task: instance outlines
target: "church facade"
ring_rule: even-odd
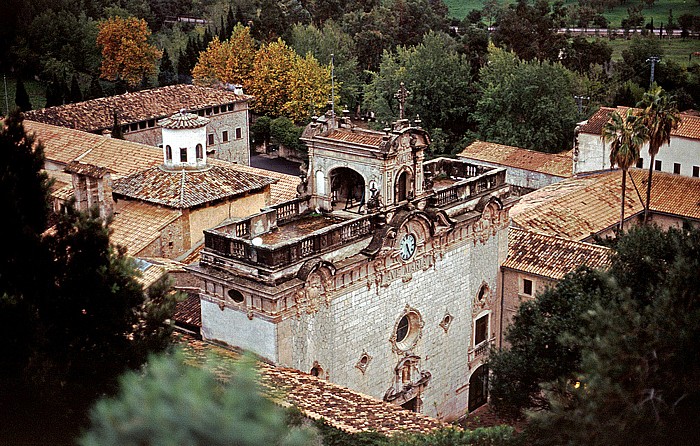
[[[310,149],[308,176],[296,199],[267,208],[258,213],[206,231],[200,263],[188,269],[205,284],[200,296],[203,337],[247,349],[276,364],[302,370],[366,394],[443,419],[453,419],[484,402],[487,374],[481,364],[494,340],[495,324],[489,317],[494,305],[499,265],[507,253],[508,212],[513,203],[503,169],[485,167],[448,159],[424,160],[424,152],[431,140],[419,123],[401,119],[383,133],[356,128],[349,119],[328,114],[311,122],[301,137]]]

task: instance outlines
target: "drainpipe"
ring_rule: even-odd
[[[501,296],[500,305],[499,328],[499,345],[498,343],[499,351],[502,347],[503,331],[503,325],[504,303],[504,271],[502,267],[500,267],[501,277]]]

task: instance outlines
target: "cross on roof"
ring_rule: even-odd
[[[406,100],[410,93],[405,87],[404,82],[401,82],[398,90],[394,97],[398,99],[399,103],[399,119],[404,119],[404,108]]]

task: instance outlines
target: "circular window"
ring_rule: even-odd
[[[241,303],[244,301],[244,297],[241,292],[240,292],[236,290],[232,289],[228,291],[228,295],[233,301],[237,303]]]
[[[419,337],[421,325],[420,318],[417,312],[410,311],[403,315],[396,326],[395,333],[395,338],[396,346],[401,350],[406,350],[412,348],[416,343]]]

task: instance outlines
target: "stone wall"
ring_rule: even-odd
[[[233,200],[191,210],[189,218],[190,224],[190,246],[195,246],[203,240],[204,236],[203,230],[216,226],[228,218],[242,218],[257,213],[267,205],[266,200],[268,192],[264,191],[260,191],[252,194],[239,197]]]

